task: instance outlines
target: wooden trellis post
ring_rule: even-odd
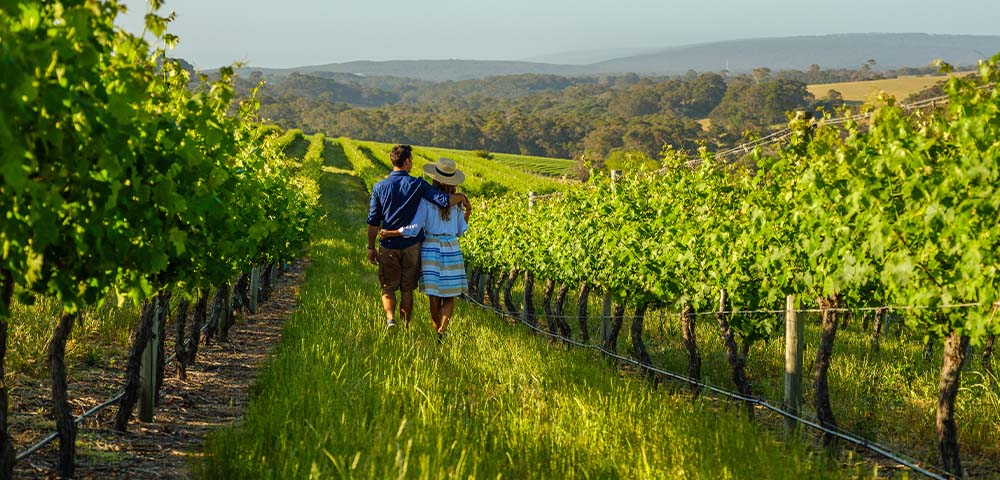
[[[142,356],[140,371],[140,399],[139,420],[143,422],[152,422],[156,397],[157,366],[158,360],[159,339],[162,334],[162,324],[160,310],[163,306],[162,300],[157,298],[153,307],[151,332]]]
[[[794,415],[799,416],[802,393],[802,374],[803,352],[802,344],[803,330],[803,323],[799,321],[795,307],[795,298],[792,294],[786,297],[786,329],[784,401],[783,408]],[[786,439],[794,433],[797,427],[797,420],[786,417],[784,421],[784,432]]]
[[[613,298],[610,293],[606,293],[603,300],[600,328],[600,336],[602,345],[606,342],[611,333],[611,321]]]
[[[258,298],[260,285],[260,267],[254,266],[251,271],[250,285],[249,290],[250,290],[249,299],[249,309],[252,314],[255,314],[258,302]]]

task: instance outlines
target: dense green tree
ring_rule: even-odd
[[[804,83],[798,81],[781,79],[757,83],[747,78],[731,79],[725,96],[718,106],[711,112],[710,116],[713,125],[726,130],[740,132],[753,129],[760,126],[777,124],[786,121],[786,112],[807,107],[813,98],[812,94],[808,92]]]

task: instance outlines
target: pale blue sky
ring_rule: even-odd
[[[359,60],[424,59],[468,59],[519,60],[558,52],[633,47],[663,47],[742,38],[872,32],[909,32],[1000,35],[1000,0],[834,0],[770,0],[752,1],[690,0],[671,1],[641,0],[506,0],[502,1],[448,0],[168,0],[163,10],[178,13],[170,30],[182,39],[173,55],[185,58],[200,68],[210,68],[238,61],[265,67],[287,67]],[[140,30],[146,7],[144,0],[123,0],[132,11],[119,22],[130,29]]]

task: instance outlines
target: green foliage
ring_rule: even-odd
[[[650,174],[634,168],[615,184],[600,174],[581,187],[541,201],[533,210],[524,210],[525,197],[513,195],[482,206],[483,218],[462,240],[470,262],[488,269],[510,268],[533,269],[539,277],[571,282],[586,279],[621,299],[705,310],[721,289],[727,289],[735,309],[782,308],[786,294],[809,298],[837,295],[853,306],[896,304],[929,307],[924,314],[909,317],[918,330],[935,337],[956,329],[978,341],[1000,330],[990,306],[1000,298],[1000,230],[995,222],[1000,209],[1000,180],[1000,95],[992,86],[997,82],[999,56],[981,65],[978,77],[953,77],[945,87],[951,101],[946,109],[906,113],[890,99],[869,108],[872,118],[868,127],[852,121],[843,126],[814,123],[800,116],[791,121],[792,141],[777,154],[753,153],[750,164],[725,165],[708,154],[693,169],[685,155],[666,148],[663,171]],[[758,316],[733,318],[733,327],[741,337],[750,340],[773,334],[776,320]],[[941,310],[942,305],[977,303],[977,308]],[[627,164],[625,156],[608,162]]]
[[[746,79],[738,79],[730,82],[725,95],[709,116],[714,127],[719,127],[738,134],[753,128],[748,126],[772,125],[784,122],[786,112],[799,109],[807,108],[813,98],[806,88],[806,84],[798,81],[780,79],[757,82]]]
[[[191,86],[190,71],[114,25],[117,3],[69,2],[22,3],[17,11],[6,8],[0,18],[0,59],[0,141],[5,145],[0,173],[0,208],[8,214],[0,227],[1,269],[12,273],[14,283],[28,292],[55,297],[67,312],[102,300],[111,289],[138,302],[158,290],[177,286],[183,289],[219,284],[253,263],[286,259],[301,253],[307,239],[316,193],[314,180],[291,176],[287,163],[272,141],[274,132],[257,123],[255,97],[235,105],[231,69],[222,69],[216,82],[200,76]],[[146,18],[149,29],[168,45],[173,39],[164,31],[169,18],[149,14]]]
[[[638,171],[648,172],[657,170],[660,166],[659,162],[642,152],[625,150],[613,150],[604,160],[605,167],[611,170],[619,170],[631,172]]]
[[[294,128],[288,130],[275,140],[275,147],[288,155],[287,149],[295,142],[304,138],[303,130]]]

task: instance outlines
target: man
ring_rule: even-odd
[[[375,244],[379,229],[396,230],[410,223],[415,215],[421,199],[426,199],[442,208],[446,208],[459,203],[468,203],[466,196],[460,193],[450,195],[440,192],[423,180],[408,175],[412,168],[412,147],[408,145],[395,145],[390,154],[393,170],[387,178],[379,182],[373,187],[368,218],[368,262],[378,265],[378,274],[382,292],[382,301],[387,319],[387,329],[395,328],[396,290],[400,290],[399,314],[407,327],[412,317],[413,291],[417,286],[420,270],[420,251],[423,232],[414,237],[393,237],[380,240],[378,250]]]

